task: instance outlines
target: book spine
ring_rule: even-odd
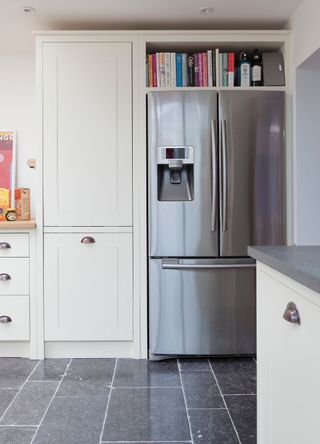
[[[203,53],[202,58],[203,56],[203,86],[206,87],[208,86],[208,62],[207,53]]]
[[[216,82],[216,86],[220,86],[219,79],[220,68],[219,66],[220,58],[219,54],[219,50],[220,49],[216,48],[215,53],[215,70],[216,76],[215,74]]]
[[[171,54],[167,52],[165,54],[165,85],[166,87],[170,87],[171,85],[171,63],[170,65]]]
[[[166,85],[166,83],[165,78],[166,80],[165,71],[165,53],[161,52],[160,54],[159,52],[159,63],[160,81],[160,87],[165,87]]]
[[[208,50],[207,53],[207,68],[208,82],[208,86],[211,87],[213,86],[213,77],[212,60],[212,50]]]
[[[156,54],[152,54],[152,75],[153,73],[152,85],[153,87],[157,87],[158,86],[157,79],[157,61]]]
[[[170,60],[171,66],[171,87],[176,87],[176,55],[173,51],[171,54]]]
[[[187,82],[187,55],[188,54],[184,53],[182,55],[182,86],[186,87],[188,85]]]
[[[227,87],[228,85],[228,53],[223,53],[223,86]]]
[[[221,53],[219,53],[219,86],[223,86],[223,54]]]
[[[154,86],[153,85],[153,69],[152,60],[152,56],[150,53],[147,58],[148,76],[147,86],[150,87]]]
[[[156,70],[157,74],[157,87],[160,87],[161,86],[160,71],[160,53],[156,53],[156,60],[157,72]]]
[[[216,85],[216,52],[214,49],[212,52],[212,86],[215,87]]]
[[[177,87],[181,87],[182,85],[182,55],[181,53],[177,53],[176,56],[176,79]]]
[[[199,53],[198,56],[199,73],[199,86],[202,87],[203,87],[203,54],[201,53]]]
[[[235,75],[235,54],[233,53],[229,53],[228,56],[228,86],[232,87],[233,85],[234,87]]]
[[[198,53],[195,53],[194,56],[194,64],[195,82],[195,86],[198,87],[199,85],[199,60]]]
[[[187,65],[188,79],[187,86],[195,87],[195,81],[194,62],[194,57],[193,55],[189,55],[187,61]]]

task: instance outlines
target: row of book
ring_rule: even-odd
[[[211,50],[211,49],[204,52],[198,52],[193,54],[169,52],[161,52],[149,54],[146,61],[146,83],[148,87],[187,87],[191,86],[201,87],[224,86],[234,86],[235,82],[235,53],[220,53],[219,49]]]

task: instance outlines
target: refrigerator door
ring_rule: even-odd
[[[149,263],[150,274],[149,313],[150,355],[169,355],[173,354],[202,355],[254,354],[256,350],[255,333],[256,323],[255,282],[255,263],[250,259],[204,259],[200,260],[184,259],[151,259]]]
[[[216,135],[217,117],[217,93],[210,91],[182,92],[153,92],[148,94],[148,130],[149,214],[149,256],[156,257],[166,256],[171,257],[187,256],[192,257],[210,257],[218,256],[218,194],[217,190],[218,182],[217,174],[218,166],[217,152],[218,148]],[[186,164],[184,160],[173,162],[185,149],[192,154]]]
[[[286,243],[285,224],[284,179],[285,175],[284,134],[284,92],[248,91],[221,91],[219,95],[219,119],[220,141],[219,145],[220,159],[219,165],[220,173],[220,212],[221,216],[220,239],[220,256],[247,256],[247,245],[280,245]]]

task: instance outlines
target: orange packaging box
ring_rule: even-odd
[[[6,219],[5,214],[6,216],[6,212],[10,205],[10,193],[9,189],[5,188],[0,188],[0,221],[5,221]]]
[[[15,204],[16,208],[17,220],[30,220],[30,189],[26,188],[17,188],[15,191]]]

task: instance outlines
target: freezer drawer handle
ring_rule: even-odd
[[[9,243],[5,242],[0,242],[0,249],[11,249],[11,245]]]
[[[283,318],[288,322],[295,324],[301,325],[301,323],[300,314],[294,302],[293,303],[292,301],[288,303],[285,311],[283,315]]]
[[[0,316],[0,323],[10,323],[12,322],[12,318],[10,316],[2,315],[4,316]]]
[[[81,243],[86,244],[88,244],[95,243],[95,239],[94,238],[90,236],[87,236],[81,239]]]
[[[1,273],[0,276],[0,280],[2,281],[6,281],[11,280],[11,276],[9,274],[5,273]]]
[[[212,169],[211,176],[212,180],[211,187],[212,199],[211,206],[212,204],[211,215],[211,231],[214,232],[216,231],[217,209],[217,178],[216,174],[217,170],[217,159],[216,136],[216,121],[211,119],[211,132],[212,154]]]
[[[167,263],[163,262],[162,265],[162,269],[174,269],[178,270],[183,269],[189,270],[196,269],[245,269],[256,268],[256,264],[254,263],[240,264],[183,264]]]

